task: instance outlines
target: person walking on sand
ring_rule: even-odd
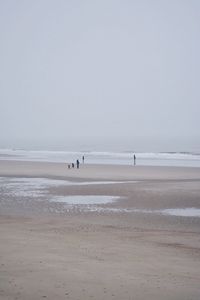
[[[79,168],[79,163],[80,165],[78,158],[76,162],[77,168],[78,170]]]
[[[84,165],[84,163],[85,158],[83,154],[82,158],[82,162]]]
[[[134,153],[134,167],[136,164],[136,155]]]

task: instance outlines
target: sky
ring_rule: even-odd
[[[92,147],[101,150],[111,147],[125,150],[132,149],[148,151],[152,149],[165,151],[200,151],[200,38],[200,0],[194,0],[90,0],[0,0],[0,147],[67,148]]]

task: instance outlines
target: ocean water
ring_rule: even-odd
[[[103,164],[126,165],[134,165],[133,155],[136,154],[136,165],[147,166],[171,166],[194,167],[200,167],[200,153],[193,153],[189,152],[185,153],[181,152],[140,152],[134,153],[129,151],[125,152],[107,152],[87,151],[83,152],[73,151],[42,151],[22,150],[4,149],[0,149],[0,159],[15,160],[35,161],[58,162],[70,163],[75,162],[78,158],[82,163],[82,156],[84,155],[86,164]]]

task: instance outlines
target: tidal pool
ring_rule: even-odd
[[[116,196],[110,196],[84,195],[76,195],[74,196],[57,196],[50,200],[52,202],[56,202],[69,204],[74,205],[88,205],[101,204],[105,204],[110,203],[120,198]]]
[[[94,185],[98,185],[125,183],[130,183],[130,181],[89,181],[91,182],[85,181],[79,182],[63,180],[59,179],[37,178],[9,177],[0,177],[0,192],[1,194],[1,190],[5,197],[6,196],[10,196],[15,197],[13,196],[22,197],[29,197],[40,198],[47,195],[48,193],[47,189],[51,187],[68,186],[73,186]],[[131,182],[134,183],[134,181]]]
[[[160,211],[163,213],[161,214],[176,216],[193,217],[200,217],[200,210],[199,208],[195,208],[194,207],[190,208],[181,208],[167,209]]]

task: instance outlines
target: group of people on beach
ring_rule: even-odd
[[[78,158],[76,161],[76,163],[74,163],[68,164],[68,169],[73,168],[75,168],[75,165],[78,170],[80,166],[80,162]],[[134,153],[133,157],[134,161],[134,167],[136,164],[136,156]],[[85,160],[84,154],[82,157],[82,164],[84,164]]]
[[[74,163],[68,164],[68,169],[73,168],[75,168],[75,164],[77,169],[79,169],[80,165],[80,162],[78,158],[76,161],[76,163]],[[84,165],[85,158],[83,154],[82,158],[82,162]]]

